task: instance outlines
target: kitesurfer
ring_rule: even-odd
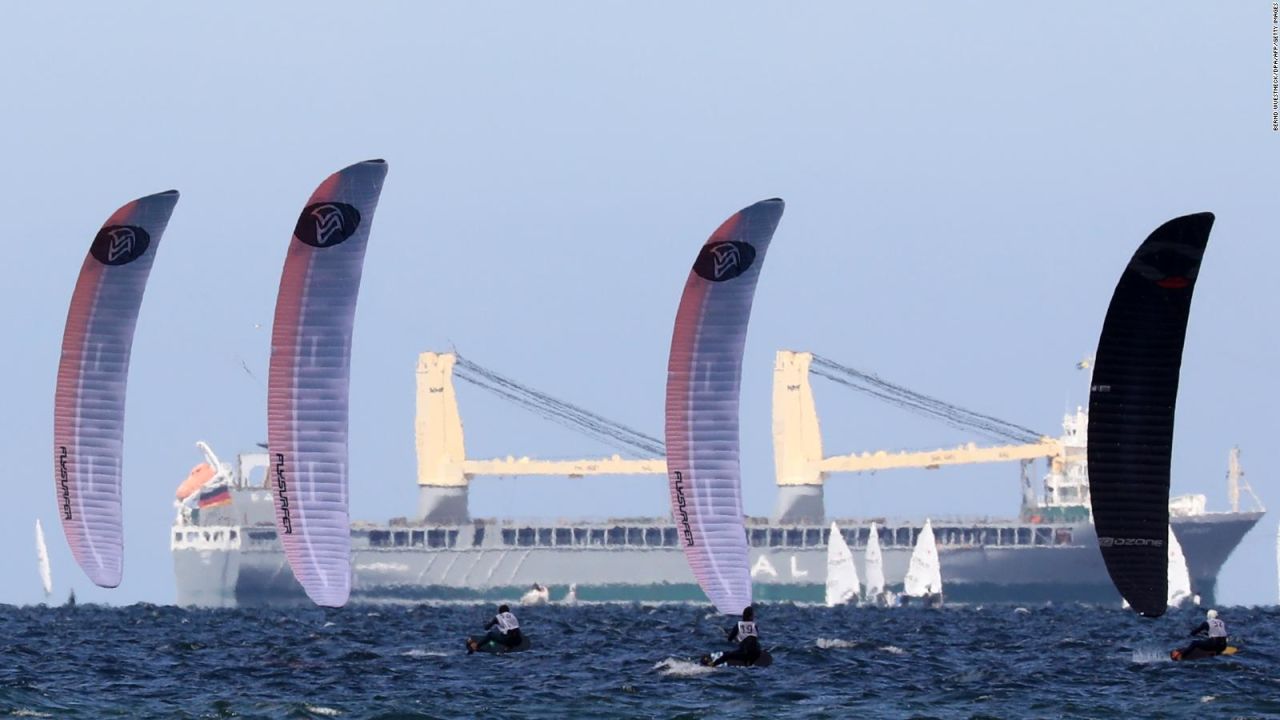
[[[499,606],[497,614],[484,626],[487,632],[486,636],[480,641],[468,638],[467,645],[469,653],[475,652],[482,642],[491,642],[503,645],[509,648],[515,648],[521,644],[522,638],[518,620],[507,605],[503,604]]]
[[[1217,610],[1209,609],[1206,613],[1206,619],[1190,633],[1192,637],[1201,636],[1205,638],[1192,641],[1190,645],[1180,651],[1178,657],[1185,656],[1195,650],[1199,650],[1215,655],[1220,654],[1227,649],[1227,633],[1224,621],[1218,618]]]
[[[754,665],[761,655],[761,651],[757,626],[754,619],[754,607],[748,607],[743,610],[742,619],[727,631],[727,638],[729,642],[737,642],[739,646],[736,650],[724,653],[712,660],[710,664],[714,666],[737,660],[747,666]]]

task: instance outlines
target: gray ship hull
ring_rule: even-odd
[[[549,587],[554,601],[575,584],[579,601],[706,601],[693,579],[670,522],[655,519],[542,526],[480,521],[463,526],[353,526],[353,602],[405,602],[516,599],[535,582]],[[1081,602],[1120,604],[1101,559],[1091,523],[1041,525],[1009,521],[964,522],[935,522],[946,598],[957,602]],[[172,543],[179,604],[210,607],[274,605],[308,602],[288,567],[272,526],[232,524],[228,520],[247,520],[249,513],[230,512],[174,526]],[[750,525],[752,574],[757,600],[820,602],[824,596],[827,528],[810,525],[777,526],[757,520]],[[1221,513],[1174,519],[1174,528],[1188,561],[1194,591],[1213,603],[1218,570],[1261,513]],[[885,576],[891,587],[901,585],[919,526],[893,523],[881,530]],[[839,521],[864,576],[862,552],[867,533],[864,520]]]

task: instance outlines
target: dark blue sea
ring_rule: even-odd
[[[709,650],[724,649],[722,629],[729,621],[701,605],[583,605],[516,608],[534,649],[504,656],[466,654],[461,637],[476,631],[493,610],[489,605],[353,606],[338,610],[189,610],[163,606],[0,607],[0,717],[105,718],[323,718],[399,720],[466,717],[803,718],[989,718],[1280,717],[1280,609],[1223,608],[1238,656],[1174,664],[1167,655],[1202,618],[1200,611],[1180,610],[1153,622],[1119,609],[1078,606],[1000,606],[930,609],[831,609],[784,604],[760,606],[758,620],[775,662],[771,668],[702,668],[695,660]]]

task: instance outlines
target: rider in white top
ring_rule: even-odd
[[[1192,636],[1202,636],[1206,638],[1193,641],[1187,648],[1183,650],[1183,654],[1195,649],[1207,651],[1216,654],[1220,653],[1227,648],[1227,631],[1224,621],[1218,618],[1217,610],[1209,609],[1206,613],[1206,620],[1199,625],[1191,632]]]
[[[487,633],[483,642],[490,642],[512,648],[519,646],[523,640],[518,620],[505,604],[498,607],[498,612],[485,626]],[[478,649],[481,643],[474,640],[468,640],[468,652],[473,652]]]
[[[738,649],[724,654],[714,660],[712,665],[719,665],[732,660],[737,660],[746,665],[752,665],[759,659],[761,652],[759,641],[758,629],[754,619],[754,607],[744,608],[741,621],[728,631],[727,638],[729,642],[738,642]]]

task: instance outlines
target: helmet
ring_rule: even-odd
[[[1206,613],[1206,619],[1211,620],[1217,618],[1218,614],[1216,610],[1212,609],[1208,609]]]

